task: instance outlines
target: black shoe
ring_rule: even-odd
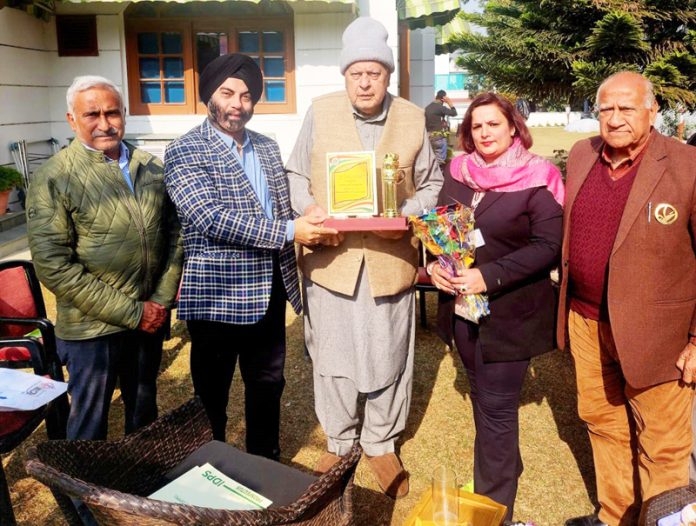
[[[569,519],[565,522],[565,526],[608,526],[600,520],[596,514],[591,514],[593,515],[588,515]]]

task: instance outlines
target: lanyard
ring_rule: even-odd
[[[482,200],[486,193],[485,191],[479,191],[475,192],[472,198],[471,205],[470,205],[473,210],[475,210]]]

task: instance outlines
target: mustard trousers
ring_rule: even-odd
[[[587,319],[571,310],[568,325],[572,356],[575,362],[579,416],[587,424],[594,460],[598,498],[600,503],[599,518],[610,526],[626,526],[638,524],[642,502],[664,491],[689,484],[689,462],[692,444],[691,417],[693,390],[677,380],[642,389],[632,388],[624,378],[609,324]]]

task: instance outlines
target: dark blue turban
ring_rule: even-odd
[[[216,58],[206,66],[200,77],[199,84],[199,89],[201,101],[207,105],[213,93],[224,83],[227,78],[236,78],[244,81],[250,93],[254,105],[258,102],[263,91],[263,78],[262,73],[259,67],[253,59],[246,55],[238,53],[231,53]]]

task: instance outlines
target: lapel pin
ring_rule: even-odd
[[[678,216],[678,212],[676,208],[672,205],[668,203],[659,203],[655,208],[654,215],[656,220],[660,223],[664,225],[669,225],[673,223],[677,220]]]

